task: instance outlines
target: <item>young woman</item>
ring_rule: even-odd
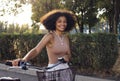
[[[38,44],[38,45],[28,52],[24,58],[23,59],[22,57],[22,61],[29,61],[29,60],[34,58],[35,57],[41,52],[44,47],[46,47],[47,50],[48,60],[49,58],[48,67],[52,67],[53,66],[57,63],[59,58],[65,58],[63,59],[67,62],[65,63],[62,63],[58,65],[57,66],[47,70],[50,71],[63,69],[67,69],[63,71],[65,72],[61,72],[61,75],[66,76],[61,78],[63,78],[62,81],[72,81],[71,76],[71,70],[66,68],[70,68],[69,67],[67,63],[70,60],[71,56],[70,48],[69,39],[66,33],[67,32],[69,32],[74,26],[75,28],[75,17],[73,13],[67,10],[53,10],[49,12],[43,16],[40,20],[40,21],[45,27],[49,32],[46,34],[45,35],[42,39]],[[21,59],[17,59],[13,61],[12,60],[12,64],[15,66],[18,65],[18,61],[21,60]]]

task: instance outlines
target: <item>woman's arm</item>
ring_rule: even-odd
[[[37,45],[36,47],[35,47],[26,54],[26,56],[21,60],[28,61],[31,59],[32,59],[38,55],[41,51],[47,44],[52,38],[52,34],[48,33],[50,34],[46,34],[42,39]]]
[[[37,47],[35,47],[28,52],[22,59],[17,59],[19,60],[15,59],[17,60],[13,60],[12,64],[15,66],[18,65],[18,61],[22,60],[23,61],[28,61],[32,59],[38,55],[42,50],[49,42],[53,37],[52,34],[49,33],[45,35],[42,39],[36,46]]]

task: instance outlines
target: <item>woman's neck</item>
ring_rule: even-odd
[[[54,31],[57,35],[61,37],[62,35],[63,37],[64,32],[62,32],[55,30],[57,31]]]

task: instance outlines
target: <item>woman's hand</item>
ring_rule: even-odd
[[[19,58],[11,61],[12,62],[12,66],[18,66],[20,61],[22,60]]]

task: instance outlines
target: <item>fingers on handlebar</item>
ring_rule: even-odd
[[[7,65],[12,66],[19,66],[19,61],[20,63],[21,59],[16,59],[14,60],[8,60],[4,63]]]

